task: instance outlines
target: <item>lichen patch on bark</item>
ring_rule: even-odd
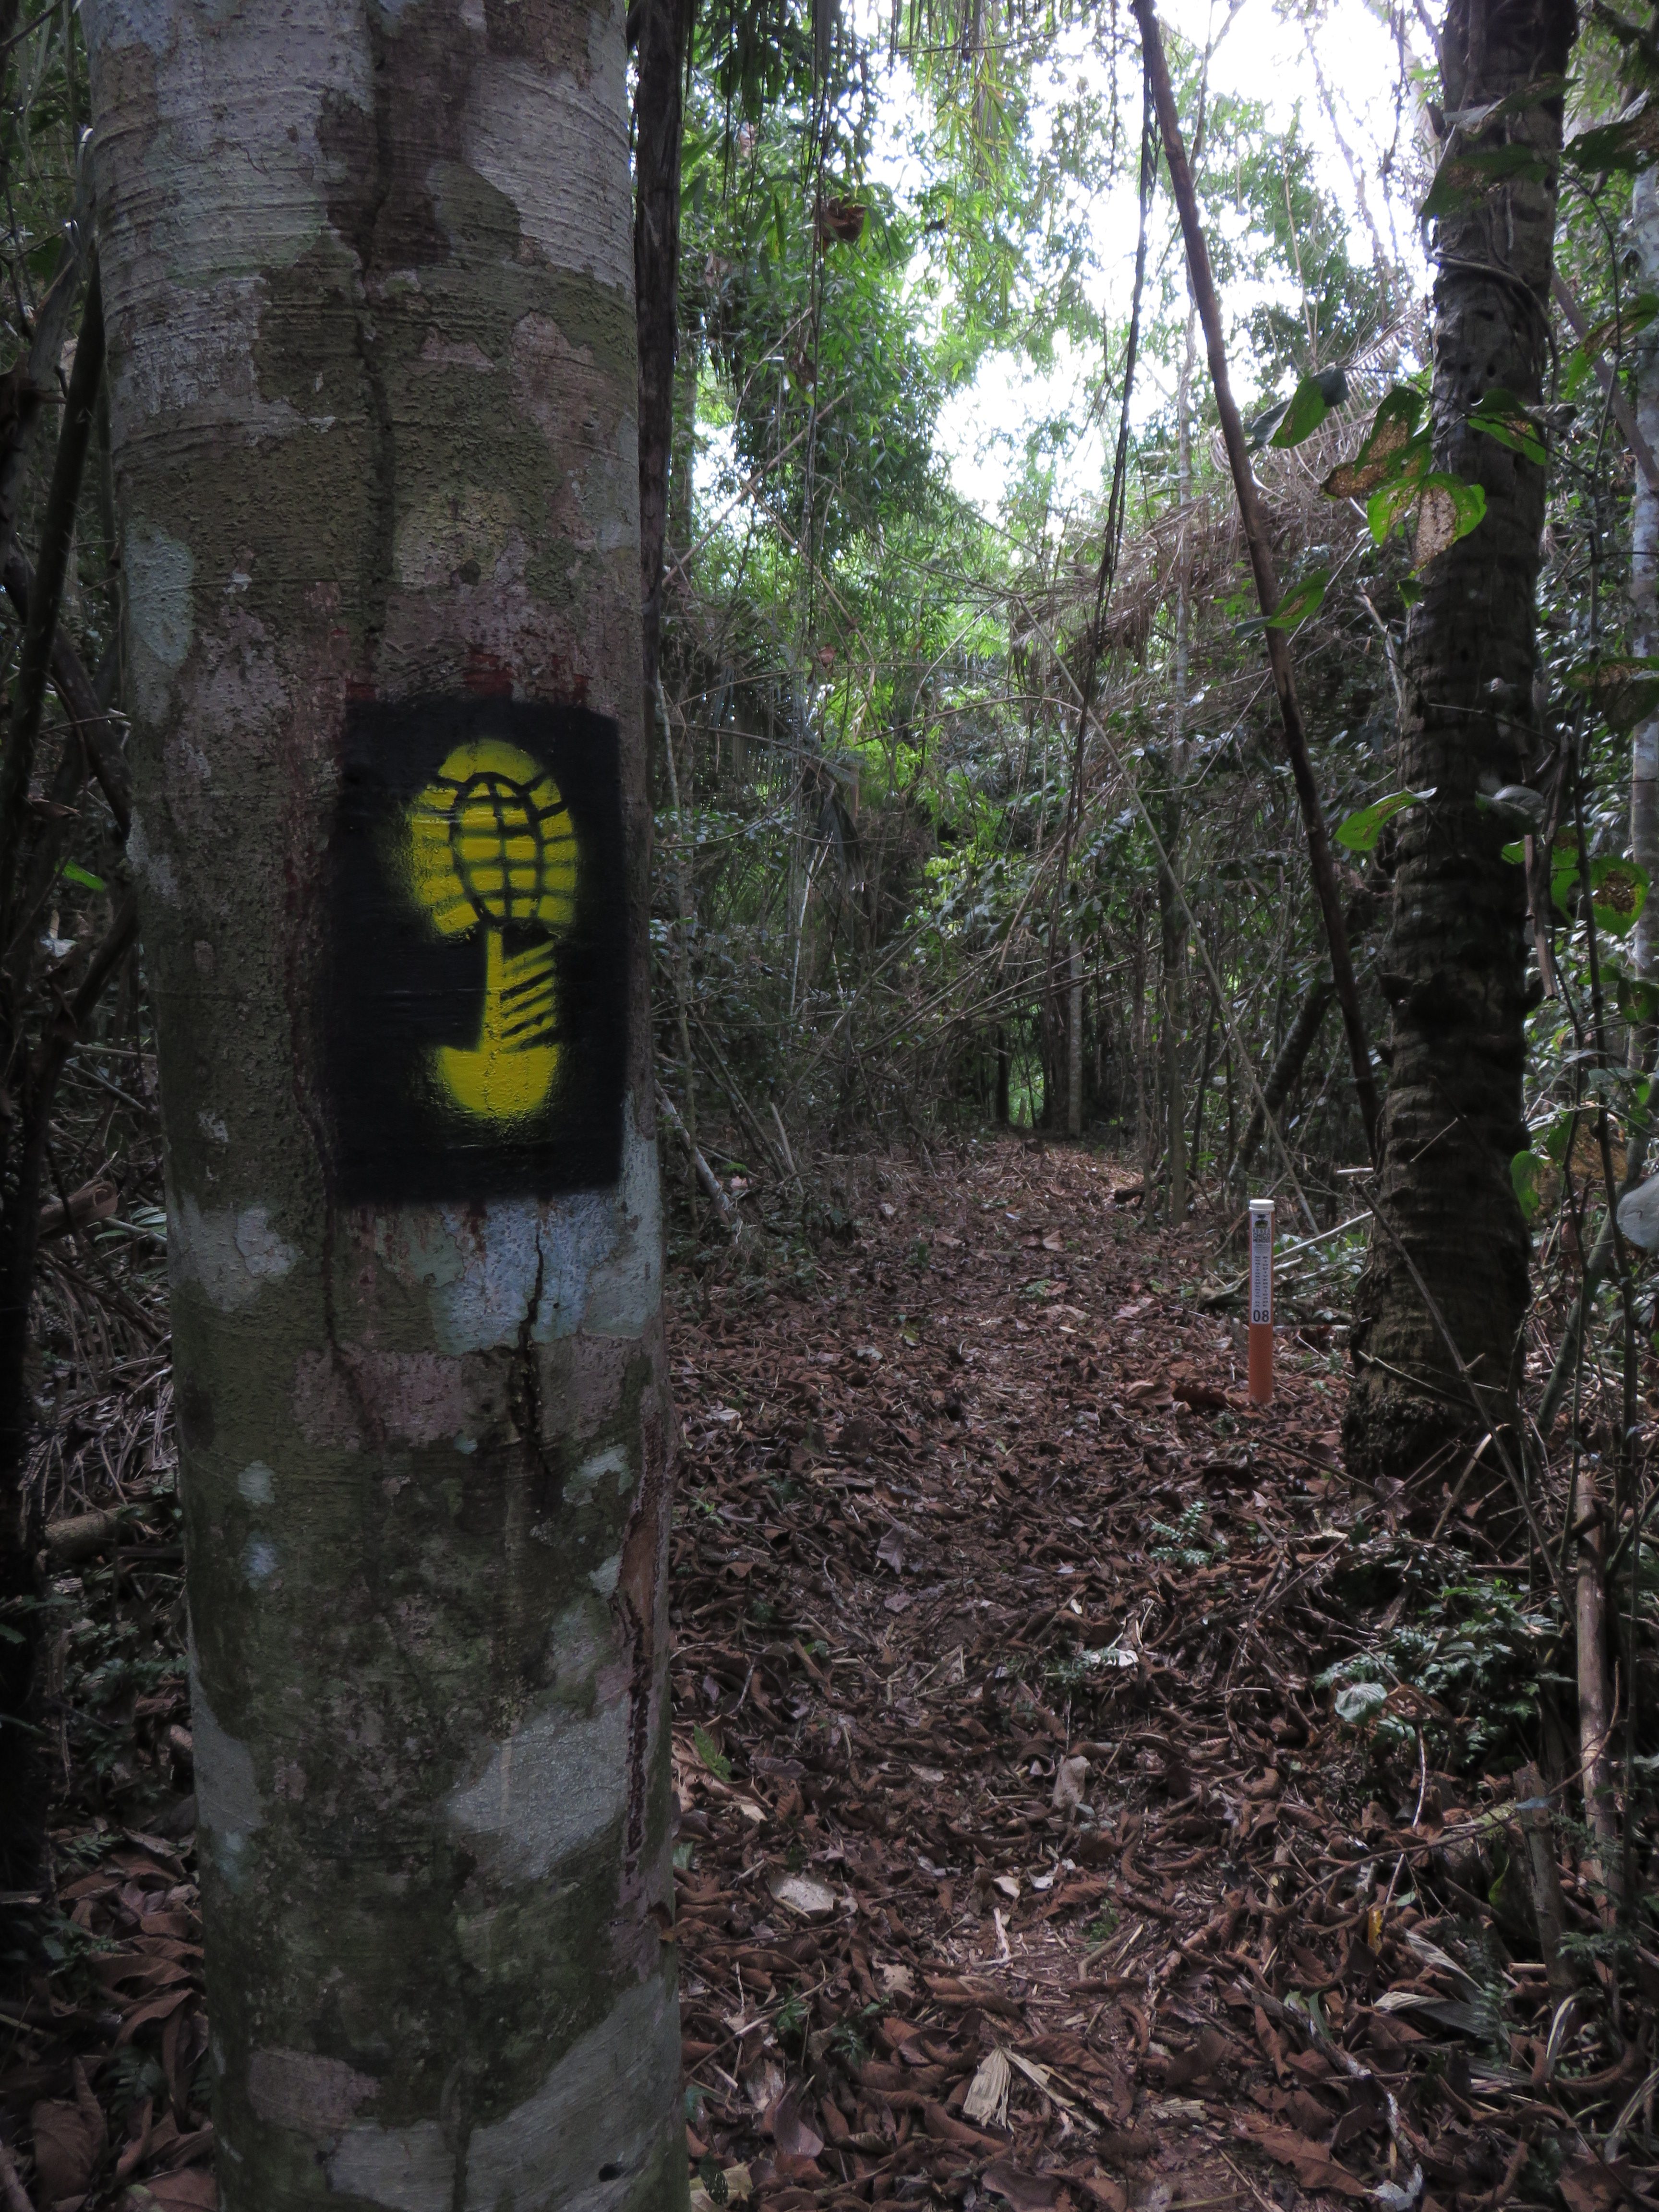
[[[481,1858],[494,1874],[516,1881],[541,1881],[573,1853],[593,1844],[622,1815],[625,1806],[629,1736],[626,1680],[620,1692],[586,1717],[556,1704],[516,1724],[505,1741],[495,1747],[479,1778],[447,1798],[445,1813],[452,1827],[478,1843]]]
[[[284,1278],[295,1265],[296,1251],[271,1229],[267,1207],[204,1209],[193,1195],[186,1193],[170,1210],[168,1234],[169,1269],[174,1287],[193,1284],[222,1312],[229,1313],[251,1303],[268,1284]]]

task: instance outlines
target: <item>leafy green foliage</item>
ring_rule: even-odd
[[[1150,1524],[1149,1534],[1158,1540],[1150,1548],[1150,1557],[1161,1563],[1194,1569],[1206,1565],[1227,1553],[1227,1540],[1213,1531],[1206,1540],[1202,1534],[1208,1510],[1202,1500],[1195,1500],[1184,1509],[1176,1523],[1168,1524],[1155,1521]]]
[[[1540,466],[1547,459],[1547,448],[1531,412],[1505,387],[1491,387],[1482,397],[1468,418],[1473,428]]]
[[[1522,143],[1510,142],[1488,148],[1474,147],[1447,155],[1439,165],[1431,187],[1419,210],[1419,220],[1426,222],[1454,214],[1479,203],[1497,185],[1540,181],[1549,174],[1548,165],[1534,149]]]
[[[1649,887],[1647,873],[1635,860],[1606,854],[1591,860],[1588,876],[1596,928],[1604,934],[1624,937],[1633,928],[1644,908]],[[1570,840],[1559,841],[1551,855],[1551,896],[1555,907],[1566,917],[1575,915],[1580,904],[1582,879],[1577,844]]]
[[[1588,696],[1596,712],[1613,731],[1626,732],[1659,710],[1659,659],[1626,655],[1606,657],[1593,664],[1569,671],[1565,681]]]
[[[1347,815],[1334,831],[1335,842],[1348,850],[1360,854],[1374,850],[1386,824],[1407,808],[1431,800],[1435,795],[1433,787],[1419,792],[1400,790]]]
[[[1322,607],[1331,580],[1328,570],[1320,569],[1303,578],[1283,596],[1273,613],[1266,618],[1265,628],[1295,631]]]
[[[1338,1717],[1366,1737],[1381,1757],[1414,1749],[1420,1729],[1430,1762],[1461,1773],[1529,1749],[1528,1732],[1536,1723],[1540,1682],[1559,1656],[1559,1623],[1552,1606],[1535,1604],[1499,1577],[1487,1581],[1455,1581],[1429,1595],[1419,1613],[1393,1626],[1375,1650],[1346,1658],[1316,1678],[1316,1687],[1335,1692],[1333,1708]]]
[[[700,1723],[693,1729],[693,1742],[699,1759],[705,1768],[720,1781],[730,1783],[732,1772],[731,1761],[720,1751],[712,1736]]]

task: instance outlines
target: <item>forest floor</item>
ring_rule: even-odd
[[[1325,1328],[1282,1332],[1273,1406],[1247,1406],[1243,1323],[1214,1278],[1218,1223],[1160,1235],[1117,1195],[1132,1177],[1098,1156],[1004,1137],[919,1160],[828,1159],[799,1223],[779,1210],[730,1249],[686,1253],[670,1273],[670,1340],[682,1449],[673,1567],[679,1953],[695,2212],[750,2199],[776,2212],[896,2199],[1026,2212],[1174,2212],[1366,2199],[1389,2212],[1493,2212],[1518,2194],[1589,2212],[1656,2201],[1655,2175],[1586,2142],[1655,2086],[1635,2036],[1611,2060],[1588,2003],[1556,2016],[1532,1923],[1501,1880],[1514,1817],[1508,1697],[1543,1632],[1470,1497],[1379,1498],[1349,1485],[1337,1464],[1343,1364]],[[70,1446],[46,1462],[52,1514],[118,1510],[122,1548],[60,1573],[63,1767],[52,1965],[0,2007],[0,2205],[199,2212],[212,2206],[179,1575],[165,1362],[160,1349],[58,1409]],[[1585,1868],[1561,1868],[1569,1925],[1595,1929]]]

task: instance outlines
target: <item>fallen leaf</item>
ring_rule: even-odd
[[[79,2103],[54,2101],[36,2104],[32,2116],[39,2197],[44,2205],[87,2189],[104,2145],[104,2131],[100,2120],[96,2126]]]
[[[1036,2173],[1018,2166],[1011,2160],[1000,2159],[984,2171],[985,2187],[1005,2198],[1018,2212],[1051,2212],[1056,2203],[1060,2184],[1056,2177]]]
[[[1084,2175],[1072,2177],[1075,2184],[1101,2212],[1127,2212],[1128,2195],[1123,2185],[1106,2176]]]
[[[1052,1803],[1056,1809],[1070,1809],[1083,1802],[1085,1784],[1090,1768],[1090,1760],[1080,1753],[1060,1761],[1052,1795]]]
[[[153,2176],[138,2187],[149,2192],[149,2201],[162,2212],[217,2212],[219,2200],[216,2180],[209,2168],[197,2167],[174,2173]],[[129,2190],[129,2200],[137,2193],[137,2188]]]
[[[809,1919],[825,1919],[835,1911],[836,1901],[836,1893],[823,1882],[808,1875],[779,1871],[769,1879],[768,1888],[774,1899],[788,1909]]]
[[[889,1528],[884,1534],[877,1547],[877,1558],[896,1573],[902,1572],[905,1559],[902,1540],[896,1529]]]
[[[1332,2157],[1322,2147],[1294,2130],[1248,2114],[1242,2124],[1249,2139],[1277,2162],[1291,2167],[1303,2188],[1361,2199],[1370,2195],[1366,2185]]]
[[[1203,2029],[1194,2046],[1175,2055],[1165,2076],[1165,2086],[1171,2090],[1212,2076],[1229,2055],[1230,2046],[1227,2037],[1213,2027]]]
[[[805,2090],[799,2085],[786,2091],[769,2110],[766,2124],[780,2154],[805,2161],[815,2160],[824,2148],[823,2139],[804,2117]]]
[[[981,2063],[973,2077],[961,2108],[965,2118],[977,2125],[1006,2126],[1006,2107],[1012,2077],[1007,2055],[1000,2047],[994,2047]]]
[[[776,2061],[768,2058],[758,2064],[744,2077],[744,2094],[757,2113],[767,2113],[775,2108],[784,2094],[786,2084],[782,2069]]]
[[[939,2103],[928,2102],[923,2106],[923,2122],[927,2135],[937,2141],[976,2148],[998,2151],[1003,2148],[995,2139],[954,2118]]]
[[[734,2164],[722,2169],[726,2191],[726,2205],[751,2199],[754,2194],[754,2186],[750,2167],[747,2164]],[[690,2191],[690,2212],[722,2212],[722,2208],[716,2208],[706,2185],[699,2180],[693,2183]]]
[[[1558,2185],[1571,2212],[1609,2212],[1624,2192],[1616,2175],[1601,2160],[1589,2156],[1563,2166]]]

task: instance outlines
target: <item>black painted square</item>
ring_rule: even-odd
[[[424,698],[397,703],[356,702],[348,709],[343,793],[330,854],[329,1085],[334,1187],[345,1202],[449,1201],[556,1194],[615,1184],[620,1171],[627,1040],[626,900],[617,726],[584,709],[495,700]]]

